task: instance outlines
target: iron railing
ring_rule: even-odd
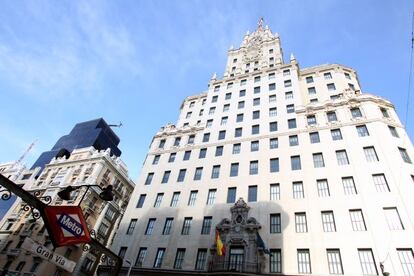
[[[235,262],[231,261],[218,261],[216,260],[209,263],[209,272],[234,272],[251,273],[260,274],[261,270],[260,263],[256,262],[249,262],[239,261]]]

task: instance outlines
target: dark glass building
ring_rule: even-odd
[[[96,149],[101,150],[111,149],[111,155],[120,156],[121,152],[118,146],[120,140],[107,123],[101,118],[76,124],[69,134],[61,137],[50,151],[44,152],[42,153],[33,165],[31,169],[38,167],[42,167],[38,174],[39,175],[46,165],[55,157],[69,156],[74,149],[88,147],[92,146]]]

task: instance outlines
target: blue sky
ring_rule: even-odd
[[[391,100],[396,106],[400,118],[404,120],[408,79],[413,1],[237,1],[135,1],[2,1],[0,12],[0,162],[16,160],[34,139],[38,139],[38,143],[24,161],[30,167],[41,152],[49,150],[60,136],[67,134],[77,122],[103,117],[109,123],[123,122],[123,128],[115,129],[121,140],[122,157],[128,166],[132,179],[136,180],[153,135],[166,123],[176,121],[181,102],[187,96],[203,92],[213,72],[223,74],[227,51],[231,45],[238,46],[247,30],[254,30],[259,18],[263,16],[272,31],[279,33],[286,60],[293,51],[301,67],[312,66],[325,63],[340,63],[357,69],[363,92],[376,94]],[[407,127],[412,138],[414,131],[413,111],[409,112]],[[413,97],[409,108],[414,109]]]

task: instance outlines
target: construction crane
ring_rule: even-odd
[[[30,144],[30,145],[24,152],[17,161],[13,164],[13,168],[19,164],[27,155],[34,146],[37,141],[37,139]]]

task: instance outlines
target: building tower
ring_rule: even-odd
[[[203,271],[207,273],[217,271],[276,273],[287,275],[310,274],[378,275],[382,268],[393,275],[413,275],[414,271],[414,204],[414,168],[410,157],[414,156],[414,151],[408,136],[395,111],[392,103],[380,97],[362,92],[355,69],[337,64],[326,64],[302,69],[293,55],[285,62],[278,34],[273,33],[261,20],[253,33],[247,33],[238,49],[230,49],[224,75],[221,79],[214,74],[206,91],[183,100],[177,124],[168,124],[155,134],[135,189],[111,248],[133,264],[131,275],[141,275],[151,272],[173,274],[179,272]],[[217,235],[224,246],[224,255],[219,255],[216,249]]]
[[[104,119],[101,118],[76,124],[69,134],[61,137],[50,151],[43,152],[35,162],[31,169],[41,166],[41,170],[37,173],[41,173],[45,165],[49,163],[52,158],[66,156],[68,157],[73,150],[79,148],[83,148],[93,146],[95,149],[100,150],[110,148],[112,154],[119,157],[121,153],[120,149],[117,147],[120,141],[117,135],[113,132]]]

